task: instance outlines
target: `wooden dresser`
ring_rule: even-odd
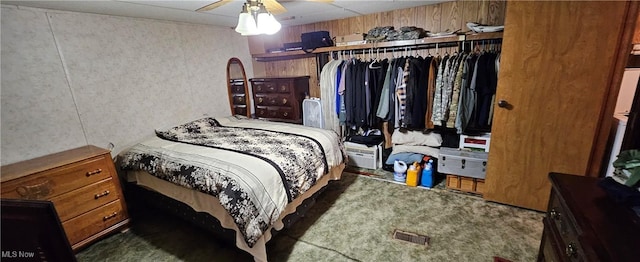
[[[549,175],[552,185],[551,195],[546,217],[543,219],[544,229],[538,257],[538,261],[614,261],[619,262],[640,260],[640,218],[630,208],[617,205],[597,184],[598,178],[553,173]]]
[[[108,150],[92,146],[86,146],[74,149],[8,165],[1,167],[1,198],[47,200],[53,202],[67,237],[75,252],[91,242],[116,230],[124,229],[129,224],[129,217],[116,171]]]
[[[250,79],[252,87],[256,117],[265,119],[298,123],[302,123],[302,102],[309,93],[309,76],[304,76],[300,77],[268,78],[256,78]]]

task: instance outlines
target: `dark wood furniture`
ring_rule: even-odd
[[[229,103],[232,115],[243,115],[249,117],[251,116],[250,103],[250,95],[245,71],[242,62],[236,57],[229,59],[227,66],[227,79]]]
[[[129,218],[116,170],[108,150],[89,145],[37,158],[3,166],[1,170],[1,198],[6,199],[48,200],[53,202],[69,242],[76,253],[81,248],[94,241],[112,232],[126,228],[129,222]]]
[[[309,93],[309,76],[302,76],[298,77],[261,78],[254,78],[250,79],[252,87],[255,111],[256,117],[271,120],[290,122],[297,123],[302,123],[302,102]]]
[[[40,258],[35,261],[64,261],[73,262],[77,261],[65,234],[62,225],[52,202],[44,200],[32,200],[0,199],[0,214],[2,218],[1,222],[2,258],[10,261],[17,260],[32,261],[36,258]]]
[[[600,179],[581,176],[553,173],[549,175],[552,187],[547,216],[543,219],[544,227],[538,261],[638,261],[640,257],[640,218],[628,207],[618,205],[596,184]]]

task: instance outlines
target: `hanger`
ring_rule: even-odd
[[[376,59],[372,59],[372,62],[368,65],[369,69],[378,69],[382,68],[382,67],[378,61],[377,57]],[[370,56],[373,57],[373,49],[369,49],[370,53]]]

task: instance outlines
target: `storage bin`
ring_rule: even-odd
[[[490,143],[491,135],[492,134],[488,133],[487,134],[476,136],[460,135],[459,146],[460,149],[464,149],[479,150],[486,152],[489,152]]]
[[[484,152],[470,151],[466,151],[453,148],[440,148],[438,160],[438,172],[440,173],[456,175],[466,177],[485,179],[486,174],[486,169],[488,153]]]

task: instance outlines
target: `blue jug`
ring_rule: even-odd
[[[433,161],[431,158],[425,165],[425,167],[422,172],[421,181],[421,186],[429,188],[433,187]]]

